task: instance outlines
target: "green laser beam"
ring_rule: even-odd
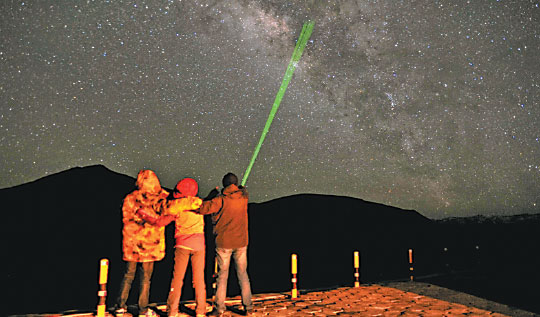
[[[244,186],[250,173],[262,145],[281,102],[289,83],[301,57],[306,44],[310,37],[314,26],[314,21],[306,21],[304,24],[286,71],[281,85],[274,101],[273,105],[258,143],[255,149],[250,162],[242,179],[241,185]]]

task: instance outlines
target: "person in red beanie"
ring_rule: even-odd
[[[206,289],[204,276],[205,260],[205,251],[204,220],[203,216],[194,212],[188,211],[190,209],[195,210],[201,205],[202,200],[196,196],[198,191],[198,183],[193,179],[189,178],[185,178],[178,182],[173,193],[173,199],[169,203],[169,209],[168,213],[176,215],[175,228],[175,236],[176,242],[173,275],[167,302],[167,310],[168,316],[178,316],[179,305],[184,278],[188,263],[191,257],[191,265],[193,277],[193,282],[195,290],[196,312],[196,316],[206,316]],[[187,208],[181,201],[186,201],[194,208]]]

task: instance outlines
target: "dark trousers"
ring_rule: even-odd
[[[147,308],[149,301],[151,278],[153,271],[154,266],[154,262],[142,262],[141,265],[141,270],[139,278],[140,282],[140,287],[138,303],[140,313],[146,313]],[[126,268],[125,273],[123,279],[121,283],[119,295],[117,301],[117,308],[127,308],[126,302],[127,302],[132,283],[135,277],[138,262],[126,262]]]

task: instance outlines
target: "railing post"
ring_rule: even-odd
[[[216,301],[215,300],[217,285],[218,267],[218,263],[217,258],[216,256],[214,259],[214,271],[212,277],[213,277],[213,281],[212,286],[213,292],[212,301]]]
[[[409,255],[410,273],[410,281],[412,281],[414,280],[414,276],[413,257],[413,250],[411,249],[408,250]]]
[[[98,292],[99,302],[97,308],[97,317],[103,317],[105,316],[106,304],[106,299],[107,293],[106,288],[108,273],[108,269],[109,263],[108,259],[101,259],[100,263],[100,267],[99,282],[100,288]]]
[[[297,256],[296,254],[292,254],[291,259],[291,265],[292,281],[292,287],[291,298],[296,298],[298,297],[297,282]]]
[[[360,252],[356,251],[354,253],[354,267],[355,271],[354,275],[355,279],[355,287],[359,287],[360,285],[360,281],[359,279],[360,275],[359,270],[360,264],[359,257],[359,253]]]

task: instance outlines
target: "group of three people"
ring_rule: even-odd
[[[140,267],[139,315],[156,316],[155,312],[148,308],[151,278],[154,262],[164,259],[165,253],[165,226],[175,220],[175,251],[173,275],[167,301],[167,313],[169,317],[178,315],[182,285],[189,260],[191,259],[197,316],[206,316],[206,288],[204,274],[205,260],[204,215],[211,214],[214,231],[216,248],[216,260],[218,264],[217,288],[215,299],[215,308],[211,314],[223,315],[226,309],[225,302],[231,255],[234,259],[241,291],[242,303],[247,314],[253,309],[250,281],[247,272],[248,218],[247,212],[248,204],[248,194],[246,188],[238,185],[238,177],[232,173],[225,174],[222,181],[223,188],[220,194],[216,188],[203,200],[197,197],[198,185],[194,179],[185,178],[178,182],[172,194],[163,189],[156,174],[150,170],[140,170],[136,182],[137,189],[126,196],[123,203],[123,259],[126,263],[126,270],[120,288],[116,309],[117,316],[127,312],[127,301],[138,263]]]

